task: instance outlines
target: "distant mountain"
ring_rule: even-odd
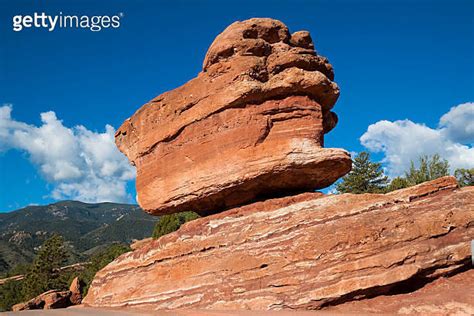
[[[50,236],[54,233],[62,235],[68,243],[73,254],[71,261],[77,261],[85,258],[93,252],[114,242],[130,243],[134,239],[140,239],[151,236],[155,224],[159,217],[149,215],[135,205],[108,203],[91,204],[74,201],[64,201],[44,206],[30,206],[14,211],[6,213],[0,213],[0,274],[16,265],[22,263],[30,263],[34,257],[37,248]]]

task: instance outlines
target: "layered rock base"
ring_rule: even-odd
[[[401,293],[396,295],[382,295],[370,299],[353,301],[343,304],[331,307],[327,310],[336,314],[340,313],[349,314],[375,314],[426,315],[434,316],[455,315],[474,315],[474,293],[473,289],[474,279],[474,269],[472,269],[464,271],[448,278],[442,277],[422,287],[411,292],[406,289],[401,289]]]
[[[317,309],[397,291],[406,286],[425,283],[466,268],[471,264],[470,241],[474,235],[474,187],[458,188],[454,178],[446,177],[413,187],[386,194],[348,194],[324,196],[318,193],[309,193],[256,203],[189,222],[176,232],[150,242],[129,253],[123,255],[96,274],[84,303],[94,307],[128,307],[158,310],[183,308],[206,309],[242,309],[265,310],[294,309]]]

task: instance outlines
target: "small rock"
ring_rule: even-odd
[[[26,302],[17,304],[12,307],[12,311],[17,311],[37,309],[49,309],[64,308],[73,305],[70,300],[71,295],[71,291],[65,291],[51,290],[41,294],[34,298]]]
[[[72,305],[76,305],[81,304],[82,298],[82,292],[81,294],[82,288],[82,283],[79,279],[78,277],[75,277],[72,282],[69,290],[71,293],[70,300]]]
[[[309,32],[305,31],[299,31],[292,34],[290,41],[291,44],[298,47],[306,48],[310,49],[314,49],[313,41],[311,37]]]

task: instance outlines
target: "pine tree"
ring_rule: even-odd
[[[370,162],[370,154],[366,152],[361,152],[354,158],[352,171],[350,173],[343,177],[342,182],[336,186],[338,192],[343,193],[354,193],[358,194],[363,193],[379,193],[383,191],[389,179],[385,176],[380,163]]]
[[[412,186],[418,184],[445,176],[449,175],[449,164],[447,160],[443,159],[437,154],[436,154],[431,157],[429,156],[421,156],[419,159],[419,166],[420,167],[416,168],[414,163],[415,162],[411,161],[411,166],[409,170],[405,175],[408,186]]]
[[[65,246],[64,239],[60,236],[55,234],[43,243],[33,262],[32,267],[25,277],[23,290],[25,298],[32,298],[46,291],[53,289],[66,289],[68,285],[67,280],[60,272],[60,268],[66,264],[68,257],[68,253]]]

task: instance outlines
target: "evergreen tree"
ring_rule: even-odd
[[[8,270],[9,266],[9,265],[3,257],[1,253],[0,255],[0,271],[4,271]],[[4,273],[2,273],[1,277],[5,277]]]
[[[419,159],[419,166],[420,167],[416,168],[414,163],[415,162],[411,161],[411,166],[409,170],[405,175],[408,186],[412,186],[418,184],[445,176],[449,175],[449,164],[447,160],[443,159],[437,154],[436,154],[431,157],[429,156],[421,156]]]
[[[159,221],[156,224],[153,233],[152,238],[156,239],[162,236],[178,230],[183,223],[193,220],[199,217],[198,213],[192,212],[182,212],[161,216]]]
[[[470,169],[465,169],[461,168],[456,170],[454,174],[457,179],[460,186],[473,186],[474,184],[474,168]]]
[[[379,193],[383,191],[389,179],[385,176],[380,163],[371,162],[369,153],[365,152],[361,152],[354,158],[352,171],[350,173],[343,177],[342,181],[336,187],[338,192],[343,193],[354,193],[358,194],[363,193]]]
[[[60,236],[55,234],[43,243],[33,262],[32,267],[25,277],[23,290],[24,296],[28,299],[32,298],[46,291],[53,289],[67,289],[68,285],[68,281],[60,272],[60,268],[66,264],[68,257],[68,253],[65,246],[64,239]]]
[[[397,178],[393,178],[389,185],[387,186],[386,191],[387,192],[389,192],[405,188],[409,186],[408,181],[403,177],[395,177]]]
[[[25,300],[22,291],[23,281],[15,281],[11,280],[6,282],[2,285],[0,285],[0,312],[3,312],[11,310],[12,306],[21,302]]]

